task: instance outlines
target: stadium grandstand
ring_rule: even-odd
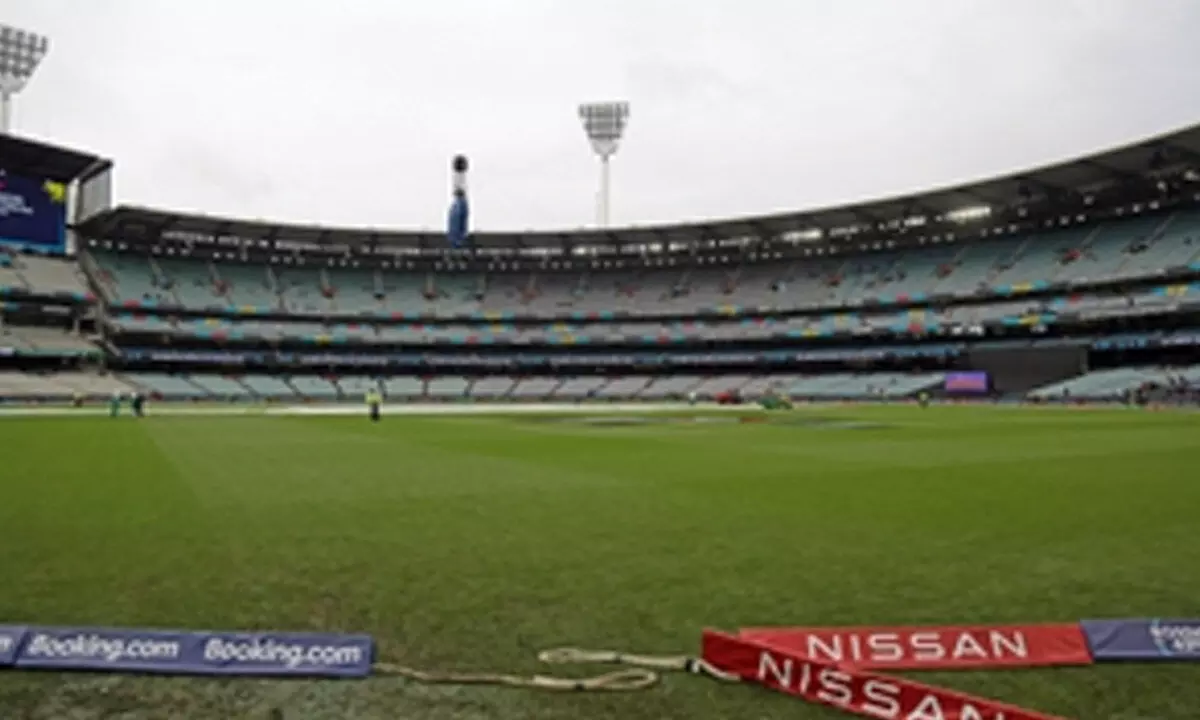
[[[0,397],[9,402],[53,402],[138,392],[165,400],[355,402],[373,388],[394,402],[626,401],[729,397],[748,401],[774,391],[801,400],[901,400],[918,396],[1037,401],[1195,400],[1200,332],[1200,125],[1079,160],[961,186],[849,206],[699,224],[589,231],[473,234],[470,249],[451,250],[440,235],[277,224],[108,204],[109,160],[6,136],[0,139],[8,170],[71,187],[61,244],[17,244],[1,250]]]

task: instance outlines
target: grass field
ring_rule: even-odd
[[[538,649],[563,645],[668,653],[694,652],[705,626],[1067,621],[1088,617],[1200,616],[1200,415],[1167,412],[877,407],[800,409],[789,415],[797,424],[663,424],[598,426],[533,417],[389,417],[376,426],[359,417],[6,418],[0,421],[0,622],[198,628],[357,631],[376,636],[384,659],[436,669],[548,672],[534,657]],[[10,672],[0,675],[2,718],[268,718],[276,707],[288,718],[624,718],[824,718],[838,715],[754,688],[671,675],[657,688],[625,695],[551,694],[500,688],[427,687],[388,677],[355,682],[223,680]],[[922,674],[923,679],[1082,720],[1194,720],[1200,712],[1200,665],[1126,665],[1038,671]]]

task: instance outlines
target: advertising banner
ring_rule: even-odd
[[[902,678],[875,674],[809,658],[793,651],[771,648],[748,639],[706,631],[702,643],[703,659],[719,669],[738,676],[745,682],[756,684],[812,702],[876,720],[904,720],[913,718],[947,720],[1057,720],[1052,716],[988,699],[927,685]]]
[[[1149,660],[1200,661],[1200,619],[1126,619],[1122,620],[1083,620],[1082,626],[1095,661]]]
[[[0,663],[20,668],[209,675],[361,677],[370,675],[374,643],[368,636],[297,633],[192,632],[188,631],[96,628],[31,628],[0,628]]]
[[[14,626],[0,626],[0,667],[9,667],[13,665],[16,657],[17,651],[26,633],[26,628]]]
[[[987,372],[953,372],[946,374],[944,382],[944,390],[949,393],[980,394],[989,392],[989,378]]]
[[[738,635],[771,647],[798,652],[809,658],[862,669],[889,670],[1012,668],[1092,664],[1092,658],[1082,629],[1077,623],[1062,624],[960,626],[840,627],[753,628],[740,630]]]
[[[0,243],[34,247],[55,252],[63,252],[65,245],[66,189],[62,183],[23,177],[8,172],[0,166]]]

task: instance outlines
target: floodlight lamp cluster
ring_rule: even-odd
[[[11,98],[22,91],[49,50],[49,41],[46,37],[10,26],[0,24],[0,133],[9,131]]]
[[[49,42],[46,37],[5,25],[0,25],[0,92],[11,95],[21,92],[48,51]]]
[[[595,153],[606,160],[616,153],[619,142],[623,135],[629,116],[629,104],[625,102],[583,104],[579,108],[579,115],[586,133]]]

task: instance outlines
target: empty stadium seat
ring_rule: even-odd
[[[338,391],[335,385],[325,378],[317,376],[293,376],[288,379],[288,382],[300,396],[310,399],[333,399],[338,397]]]
[[[215,397],[226,399],[252,399],[251,391],[243,384],[232,378],[216,375],[193,374],[190,378],[191,382]]]
[[[873,399],[878,398],[899,398],[912,396],[922,391],[935,389],[944,383],[944,373],[907,374],[903,373],[835,373],[800,378],[787,389],[792,397],[823,398]]]
[[[573,400],[582,399],[590,396],[598,390],[608,379],[595,376],[565,378],[553,394],[556,398]]]
[[[598,388],[595,394],[598,398],[614,400],[632,398],[636,396],[648,385],[652,378],[645,376],[628,376],[611,379]]]
[[[364,401],[368,391],[381,392],[381,385],[378,379],[364,376],[344,376],[337,378],[336,383],[344,398],[350,401]]]
[[[702,382],[701,377],[688,375],[659,377],[652,379],[650,383],[638,393],[639,397],[645,399],[661,400],[686,397],[690,391]]]
[[[82,295],[87,293],[86,283],[75,261],[63,258],[52,258],[33,255],[19,256],[17,265],[30,291],[60,294]]]
[[[125,375],[128,383],[146,393],[172,399],[201,398],[207,398],[213,396],[211,392],[190,382],[186,375],[174,375],[163,373],[154,373],[140,372]]]
[[[429,380],[427,386],[427,396],[433,399],[447,400],[465,397],[469,383],[465,377],[437,377]]]
[[[386,398],[418,398],[425,395],[425,382],[421,378],[413,376],[393,377],[385,379],[383,383],[383,392]]]
[[[496,399],[506,397],[515,384],[513,378],[492,376],[480,378],[473,382],[470,387],[469,393],[471,397],[485,399]]]
[[[524,378],[518,381],[512,388],[509,394],[512,399],[529,401],[545,399],[551,396],[561,381],[557,378],[551,377],[544,378]]]
[[[296,391],[280,377],[265,375],[246,375],[241,378],[241,383],[256,397],[267,399],[287,399],[296,397]]]

